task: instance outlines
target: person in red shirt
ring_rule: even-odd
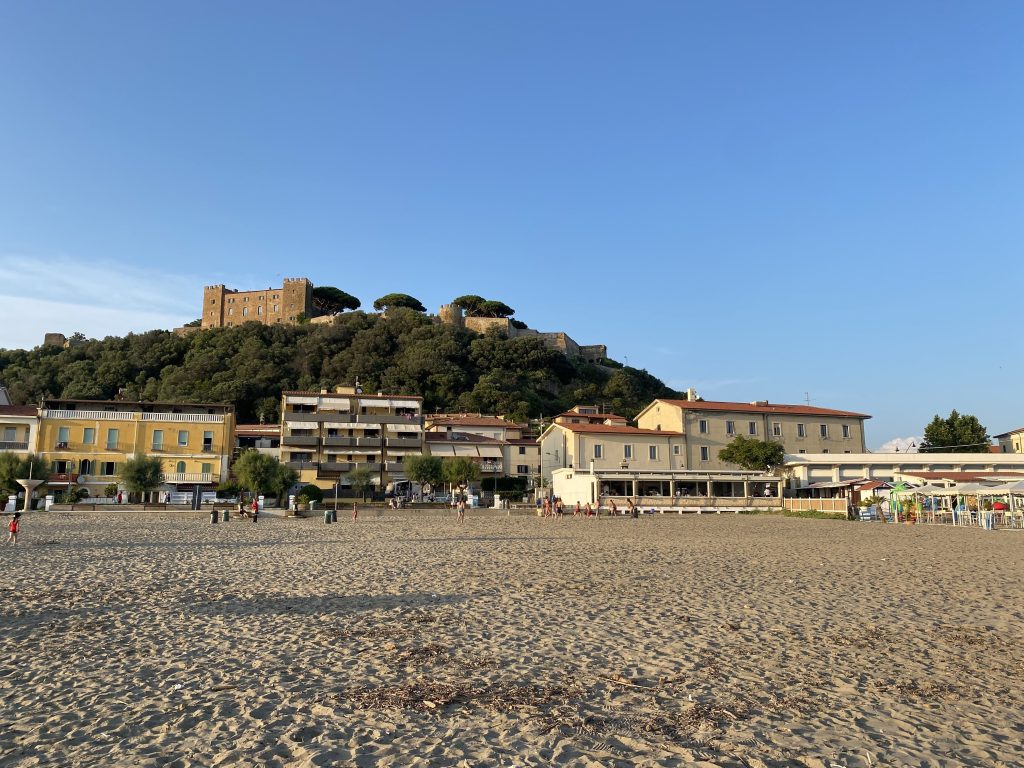
[[[259,505],[258,500],[255,496],[252,501],[251,508],[252,519],[255,524],[257,522],[259,510]]]
[[[21,513],[17,511],[13,516],[8,526],[9,534],[6,543],[17,545],[17,538],[19,530]]]

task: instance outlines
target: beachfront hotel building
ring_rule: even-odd
[[[690,389],[685,400],[671,399],[657,399],[641,411],[636,418],[637,426],[648,430],[663,431],[681,435],[681,464],[691,470],[723,470],[732,466],[720,460],[717,455],[736,436],[781,443],[787,454],[843,454],[864,453],[866,449],[864,423],[871,416],[854,412],[803,405],[774,404],[767,401],[739,402],[703,401]]]
[[[39,424],[34,449],[50,466],[49,486],[55,489],[78,487],[87,489],[90,496],[102,496],[107,485],[118,482],[125,461],[140,455],[159,459],[163,468],[161,491],[212,490],[227,478],[234,445],[234,411],[231,405],[60,399],[45,400],[38,410]]]
[[[227,288],[223,285],[205,286],[203,293],[201,324],[202,329],[236,326],[246,322],[257,322],[265,324],[294,324],[313,315],[312,293],[313,285],[307,278],[285,278],[282,287],[251,291],[240,291]]]
[[[357,386],[339,386],[333,390],[282,392],[280,449],[282,461],[299,473],[300,483],[316,485],[325,490],[350,487],[346,476],[356,468],[372,472],[374,486],[385,487],[388,482],[405,479],[403,463],[405,456],[424,453],[422,397],[409,395],[365,394]]]

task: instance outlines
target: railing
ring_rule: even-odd
[[[48,480],[49,483],[63,483],[72,484],[79,481],[79,475],[76,473],[51,473]]]
[[[116,474],[110,475],[79,474],[77,482],[80,484],[93,484],[114,482],[118,479]]]
[[[351,471],[356,465],[352,462],[322,462],[318,465],[321,472],[332,472],[341,473]]]
[[[282,444],[286,446],[316,446],[318,442],[318,437],[314,435],[310,436],[304,435],[287,435],[282,437]]]
[[[165,483],[189,483],[208,484],[214,482],[214,475],[211,473],[164,473],[162,476]]]
[[[223,423],[225,419],[224,414],[198,414],[176,413],[147,413],[141,413],[141,421],[183,422],[188,423]]]
[[[134,420],[135,412],[111,411],[79,410],[53,409],[43,409],[41,414],[43,418],[59,419],[86,420],[103,420],[130,421]]]
[[[632,498],[638,509],[655,509],[662,512],[677,512],[694,511],[718,507],[766,509],[776,509],[780,507],[780,500],[776,497],[768,497],[686,496],[682,497],[660,496],[637,496],[601,495],[601,507],[607,507],[609,501],[615,501],[620,513],[628,509],[627,499]]]
[[[481,472],[486,472],[493,473],[502,471],[502,461],[482,461],[480,465]]]
[[[818,510],[824,512],[846,513],[849,507],[849,501],[844,498],[786,498],[782,500],[784,508],[796,511]]]
[[[421,416],[407,417],[402,415],[388,414],[354,414],[330,412],[318,412],[314,413],[302,412],[286,412],[282,415],[285,422],[335,422],[341,424],[405,424],[422,426],[422,420]]]
[[[11,451],[28,450],[28,442],[22,442],[0,441],[0,451]]]
[[[389,437],[387,440],[387,446],[390,448],[416,448],[422,446],[422,440],[415,438],[393,438]]]

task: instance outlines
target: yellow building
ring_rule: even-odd
[[[106,485],[119,482],[119,476],[125,460],[141,455],[158,458],[163,466],[163,482],[160,491],[181,491],[206,486],[207,491],[226,480],[234,445],[234,415],[232,406],[215,404],[161,403],[63,399],[45,401],[40,409],[36,451],[51,464],[50,487],[75,486],[87,488],[91,496],[102,496]]]
[[[1001,453],[1024,453],[1024,427],[994,436],[998,442],[998,451]]]
[[[636,421],[637,427],[683,434],[683,467],[692,470],[715,470],[735,468],[718,459],[718,452],[739,434],[748,438],[782,443],[786,454],[861,453],[866,452],[864,422],[870,415],[807,405],[789,405],[757,401],[748,403],[709,401],[700,400],[691,389],[686,400],[660,399],[654,401],[638,414]]]
[[[334,392],[289,391],[282,393],[281,421],[281,461],[299,472],[302,484],[314,484],[325,490],[349,486],[347,475],[357,468],[370,471],[375,486],[405,478],[403,464],[406,455],[423,453],[422,397],[405,395],[365,394],[357,387],[338,386]]]
[[[265,290],[243,291],[228,289],[222,284],[204,287],[201,328],[229,327],[252,321],[268,324],[284,323],[289,324],[298,323],[302,317],[310,318],[313,314],[312,295],[313,284],[306,278],[286,278],[281,288],[269,288]]]

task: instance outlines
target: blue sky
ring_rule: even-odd
[[[603,2],[310,2],[24,2],[0,3],[0,347],[35,346],[45,329],[101,335],[176,325],[197,317],[203,284],[257,289],[296,275],[343,288],[368,304],[388,291],[410,292],[431,308],[470,291],[505,301],[533,328],[565,330],[582,343],[607,343],[611,356],[649,370],[677,388],[695,386],[706,399],[804,402],[870,413],[868,446],[919,433],[934,413],[974,412],[993,434],[1024,425],[1023,360],[1016,316],[1024,238],[1024,3]]]

